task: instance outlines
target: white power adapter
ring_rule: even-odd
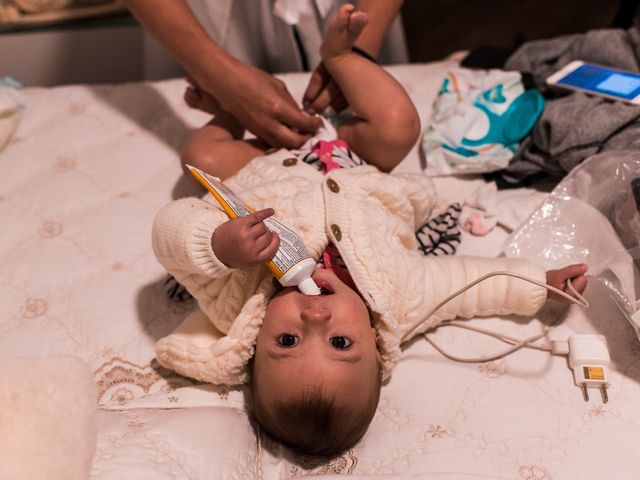
[[[600,335],[580,334],[569,336],[568,342],[569,352],[569,365],[573,369],[575,382],[577,386],[581,387],[585,401],[589,401],[588,388],[593,387],[600,389],[604,404],[608,402],[608,397],[607,388],[610,383],[608,380],[608,367],[610,363],[610,357],[604,336]]]

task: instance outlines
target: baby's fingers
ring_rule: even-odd
[[[585,264],[574,264],[558,270],[551,270],[547,272],[547,284],[573,296],[575,296],[574,290],[578,293],[582,293],[586,287],[587,283],[587,279],[585,275],[589,267]],[[553,291],[549,293],[549,297],[560,301],[567,302],[562,296]],[[568,281],[570,281],[573,289],[569,287]]]
[[[258,224],[270,217],[276,212],[271,208],[267,208],[257,211],[246,217],[252,225]]]
[[[258,252],[257,259],[260,262],[265,262],[272,259],[275,255],[279,247],[280,239],[278,235],[272,232],[269,232],[261,237],[260,236],[260,240],[264,239],[266,241],[261,246]]]
[[[330,77],[323,64],[321,64],[311,75],[309,83],[303,96],[303,108],[310,113],[315,113],[316,111],[309,108],[316,99]]]
[[[261,232],[256,235],[253,239],[252,243],[254,248],[253,249],[254,254],[261,252],[269,246],[273,240],[273,236],[278,236],[275,234],[265,226]]]
[[[583,275],[579,275],[579,276],[571,278],[571,284],[573,288],[576,292],[580,294],[583,293],[587,285],[587,277]],[[574,293],[569,289],[568,289],[570,294]]]
[[[582,263],[570,265],[566,267],[561,270],[565,276],[566,279],[572,279],[579,276],[583,275],[587,272],[588,268],[587,264]]]
[[[564,290],[568,279],[575,278],[585,274],[588,268],[586,264],[575,264],[556,270],[549,270],[547,273],[547,283],[552,286]]]
[[[248,230],[250,235],[261,249],[265,245],[271,241],[270,234],[272,233],[264,222],[265,220],[274,214],[274,210],[270,208],[255,212],[246,218],[248,222]],[[269,235],[268,241],[263,238],[265,235]]]

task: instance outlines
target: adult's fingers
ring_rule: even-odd
[[[282,147],[292,149],[299,148],[313,136],[310,134],[305,134],[297,132],[283,124],[276,124],[265,136],[260,138],[273,147]]]
[[[301,134],[315,133],[322,123],[319,118],[300,109],[298,107],[295,103],[292,104],[287,102],[280,105],[276,112],[276,119],[280,121],[283,125],[287,126]]]
[[[340,89],[335,82],[332,80],[326,84],[310,104],[307,110],[311,112],[322,112],[330,105],[337,113],[346,107],[347,103]]]
[[[196,81],[195,80],[191,75],[187,74],[185,78],[186,81],[191,85],[199,88]]]
[[[280,113],[286,110],[281,108],[279,112],[272,117],[265,116],[256,121],[247,121],[243,122],[247,128],[251,132],[268,145],[274,147],[282,147],[291,149],[298,148],[311,138],[312,133],[300,132],[290,126],[287,119],[287,114]],[[315,131],[321,124],[320,118],[311,120]],[[300,111],[295,106],[293,116],[301,115]],[[309,120],[310,116],[304,114],[305,121]]]
[[[349,105],[348,101],[346,99],[342,93],[341,90],[338,95],[331,100],[331,104],[330,105],[333,109],[335,112],[339,113],[346,109]]]
[[[277,99],[272,101],[271,106],[273,113],[273,118],[282,124],[294,130],[299,133],[315,133],[321,124],[321,120],[300,109],[284,84],[280,81],[274,85],[277,93]]]
[[[308,84],[303,96],[303,106],[308,112],[310,106],[320,93],[330,78],[324,64],[320,64],[312,73]]]

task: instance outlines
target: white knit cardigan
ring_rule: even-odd
[[[313,257],[318,259],[330,240],[337,246],[359,291],[373,313],[383,364],[383,378],[387,379],[399,358],[401,338],[442,299],[485,273],[497,270],[510,270],[545,282],[544,271],[524,260],[500,258],[440,257],[423,256],[418,250],[414,232],[429,216],[436,201],[432,183],[426,176],[418,174],[385,174],[370,166],[334,170],[325,175],[293,157],[285,150],[258,158],[225,183],[255,209],[274,207],[276,217],[298,232]],[[229,218],[208,195],[203,198],[186,198],[171,203],[158,213],[153,226],[153,248],[159,262],[197,298],[201,312],[193,314],[174,332],[156,343],[158,363],[183,375],[215,384],[233,385],[248,382],[247,364],[253,354],[256,340],[269,300],[275,292],[271,274],[265,266],[242,270],[228,268],[217,259],[212,250],[211,241],[214,229]],[[413,333],[424,332],[447,319],[510,314],[533,315],[546,300],[546,289],[512,277],[492,277],[459,296],[441,308]]]

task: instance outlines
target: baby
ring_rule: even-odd
[[[261,140],[241,141],[242,130],[222,111],[189,141],[182,159],[220,177],[250,205],[260,209],[249,216],[230,220],[208,197],[177,200],[160,211],[154,222],[153,247],[158,260],[195,296],[201,310],[156,345],[158,362],[184,375],[216,384],[234,385],[250,382],[252,397],[251,413],[262,430],[282,443],[307,454],[333,456],[353,446],[364,435],[376,411],[380,389],[400,357],[400,343],[451,318],[509,314],[533,315],[547,299],[547,289],[510,277],[492,277],[442,307],[414,331],[414,326],[442,299],[478,277],[495,270],[506,270],[532,277],[565,291],[568,278],[580,293],[586,287],[586,264],[545,272],[525,260],[500,258],[426,257],[419,252],[414,230],[430,216],[436,200],[431,180],[420,174],[386,174],[410,151],[420,132],[418,116],[404,89],[378,65],[350,48],[366,24],[366,15],[345,4],[332,21],[321,52],[326,67],[352,107],[354,114],[337,128],[338,141],[314,140],[298,152],[280,150],[264,155],[265,144]],[[262,221],[273,214],[298,232],[313,257],[324,261],[312,276],[323,294],[307,297],[294,288],[279,288],[263,263],[273,256],[280,242]],[[202,101],[215,102],[194,86],[186,95],[195,107]],[[208,332],[201,322],[204,313]]]

